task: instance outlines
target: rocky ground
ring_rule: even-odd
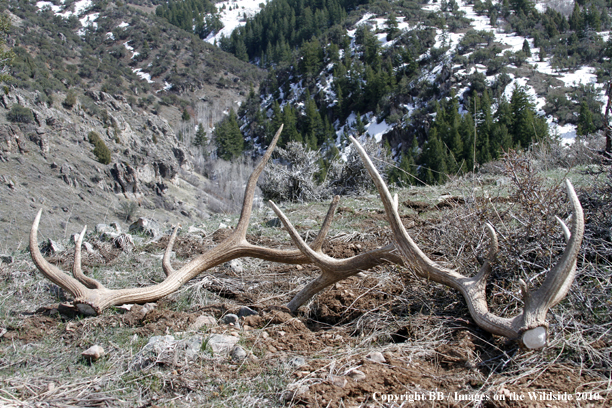
[[[97,113],[93,114],[80,105],[67,109],[60,104],[50,108],[43,104],[36,104],[36,94],[14,89],[0,100],[0,113],[8,113],[12,106],[17,103],[32,110],[35,121],[27,124],[6,122],[0,114],[0,227],[4,238],[0,245],[0,253],[23,249],[26,245],[28,231],[36,212],[42,208],[45,214],[42,219],[46,236],[55,240],[68,238],[71,233],[79,232],[84,225],[116,222],[126,227],[139,216],[146,216],[163,223],[192,222],[209,216],[207,205],[209,195],[202,188],[209,182],[194,169],[194,157],[200,157],[199,152],[192,156],[192,140],[180,140],[175,129],[180,128],[180,112],[175,108],[164,106],[159,114],[132,108],[122,96],[90,90],[85,96],[93,101]],[[111,152],[112,163],[105,165],[96,159],[88,136],[91,131],[98,133]],[[232,89],[216,90],[226,98],[238,98],[237,92]]]
[[[455,291],[415,277],[408,269],[391,266],[379,267],[331,286],[294,314],[284,306],[302,286],[319,274],[313,265],[283,265],[245,258],[211,269],[158,303],[111,308],[95,318],[75,315],[64,292],[42,278],[24,250],[2,258],[0,266],[0,400],[3,406],[131,406],[152,407],[209,406],[302,406],[317,407],[380,406],[601,407],[610,405],[609,362],[611,343],[605,293],[610,290],[603,277],[609,275],[609,261],[579,262],[579,275],[567,299],[550,313],[551,342],[543,351],[521,350],[515,343],[483,332],[470,319],[463,299]],[[480,252],[486,248],[482,226],[474,220],[483,214],[478,193],[460,180],[444,186],[399,190],[404,223],[423,249],[438,261],[473,270]],[[86,237],[83,265],[86,273],[110,287],[146,286],[163,280],[160,261],[168,235],[152,236],[133,230],[130,234],[135,245],[119,246],[115,227],[100,225]],[[385,217],[376,196],[343,199],[323,251],[332,257],[343,258],[375,248],[391,240]],[[212,215],[209,219],[182,230],[175,245],[173,264],[175,268],[219,242],[236,222],[236,215]],[[502,248],[499,271],[494,273],[489,302],[501,314],[515,311],[517,288],[504,278],[507,252],[530,253],[533,241],[512,249],[512,232],[498,224]],[[252,218],[247,238],[253,244],[286,249],[292,245],[270,210],[257,210]],[[524,215],[501,174],[474,178],[503,217],[502,208],[520,220]],[[303,237],[311,240],[326,212],[325,202],[283,206]],[[64,249],[45,248],[50,261],[68,272],[73,262],[74,246],[63,240]],[[564,172],[546,173],[548,183],[568,175],[579,186],[596,181],[583,167]],[[563,247],[560,231],[555,231],[554,240],[544,239],[544,248]],[[528,263],[539,263],[539,258],[528,258]],[[559,209],[568,206],[562,198]]]

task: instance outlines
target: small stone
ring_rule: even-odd
[[[269,336],[269,334],[265,331],[264,330],[261,334],[261,336],[263,339],[267,339]]]
[[[235,314],[230,314],[232,313],[225,315],[223,318],[223,322],[226,324],[232,324],[235,326],[239,327],[239,319],[237,315]]]
[[[117,233],[121,233],[121,226],[116,222],[112,222],[110,225]]]
[[[212,327],[217,326],[217,322],[215,318],[211,316],[207,315],[202,315],[197,318],[195,322],[191,324],[188,328],[188,331],[197,331],[201,329],[203,327]]]
[[[246,306],[242,306],[239,310],[238,314],[238,317],[245,317],[254,315],[258,315],[258,312]]]
[[[86,242],[82,245],[85,247],[86,252],[91,254],[95,252],[94,248],[92,244],[88,242]]]
[[[82,352],[82,356],[86,359],[90,361],[96,361],[105,355],[105,351],[102,347],[98,345],[95,345]]]
[[[331,376],[330,381],[331,379],[332,384],[333,384],[339,387],[344,388],[346,385],[348,381],[347,380],[345,377],[337,376]]]
[[[121,305],[116,308],[118,312],[122,313],[126,313],[130,311],[135,305],[133,304],[123,304],[125,305]]]
[[[287,365],[293,368],[298,368],[305,365],[306,364],[306,360],[303,357],[299,356],[293,356],[287,363]]]
[[[307,393],[309,389],[309,385],[302,385],[292,384],[281,395],[281,401],[290,401],[298,397]]]
[[[248,358],[249,361],[254,364],[258,364],[259,362],[259,358],[255,355],[251,353],[249,353]]]
[[[277,333],[279,337],[284,337],[286,334],[286,332],[284,331],[278,331]]]
[[[234,336],[228,336],[217,334],[213,334],[207,339],[205,343],[207,347],[209,347],[213,354],[228,354],[234,347],[239,340],[239,338]]]
[[[372,352],[367,355],[366,354],[366,359],[367,359],[374,362],[381,363],[386,363],[386,359],[384,357],[381,352]]]
[[[234,259],[228,263],[228,265],[231,271],[238,274],[241,273],[245,272],[244,271],[243,265],[241,261],[237,259]]]
[[[155,221],[151,219],[140,217],[137,221],[130,225],[129,232],[136,233],[140,233],[152,237],[156,237],[160,235],[160,231],[159,224]]]
[[[205,235],[205,231],[203,229],[192,226],[189,226],[188,229],[188,234],[193,235]]]
[[[147,303],[143,305],[141,310],[140,312],[143,319],[148,313],[149,313],[154,310],[157,306],[157,304],[155,303]]]
[[[62,252],[66,249],[58,242],[50,239],[48,241],[48,247],[47,247],[50,252],[54,254],[61,252]]]
[[[244,360],[247,356],[247,352],[240,346],[236,346],[230,351],[230,356],[233,360],[240,361]]]
[[[350,377],[355,381],[360,381],[366,379],[366,375],[362,371],[355,369],[351,370],[346,374]]]
[[[95,230],[95,232],[101,234],[105,232],[109,232],[113,229],[106,224],[97,224]]]

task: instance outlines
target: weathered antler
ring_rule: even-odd
[[[174,270],[170,263],[170,255],[176,236],[177,228],[173,233],[163,259],[162,264],[166,277],[164,281],[158,284],[146,287],[119,289],[114,290],[106,288],[98,281],[84,275],[81,270],[81,245],[85,230],[80,234],[76,245],[73,272],[74,277],[69,276],[44,258],[38,249],[37,232],[42,210],[39,211],[33,223],[30,235],[30,250],[33,261],[44,276],[74,296],[74,303],[83,314],[98,314],[107,307],[129,303],[143,303],[155,301],[175,291],[182,285],[202,272],[215,266],[240,257],[253,257],[271,261],[292,264],[302,264],[310,262],[299,250],[279,250],[252,245],[246,241],[246,234],[252,210],[252,205],[257,181],[271,155],[282,129],[281,125],[264,156],[251,175],[247,184],[241,215],[236,228],[233,233],[217,246],[198,256],[178,270]],[[312,245],[316,250],[320,249],[330,226],[331,220],[326,220]]]
[[[581,205],[570,181],[566,180],[567,193],[573,209],[571,230],[558,218],[566,237],[567,245],[559,261],[548,273],[540,288],[533,292],[528,291],[525,283],[521,281],[524,304],[523,313],[511,318],[502,318],[490,312],[486,300],[486,281],[491,269],[491,265],[498,250],[496,234],[491,225],[486,226],[491,241],[488,258],[479,271],[474,277],[467,277],[454,270],[446,268],[429,259],[413,241],[403,226],[398,212],[397,201],[392,198],[386,185],[363,148],[355,138],[350,136],[376,186],[381,198],[399,250],[406,263],[420,276],[459,290],[466,300],[471,316],[480,327],[491,333],[519,340],[529,348],[539,348],[546,345],[548,325],[545,318],[548,310],[564,298],[575,277],[577,258],[584,232],[584,218]]]
[[[286,306],[293,312],[319,292],[332,284],[384,263],[403,263],[402,258],[398,255],[394,245],[390,244],[384,247],[341,260],[329,257],[322,252],[321,247],[311,247],[307,245],[285,215],[273,202],[269,201],[271,206],[288,231],[293,241],[301,252],[308,258],[310,262],[321,269],[321,275],[306,285]],[[339,201],[339,197],[335,196],[329,208],[326,219],[331,220]]]
[[[172,293],[185,283],[204,271],[218,265],[240,257],[252,257],[274,262],[290,264],[300,264],[311,263],[310,258],[299,250],[280,250],[253,245],[246,241],[246,234],[249,224],[257,181],[272,153],[282,130],[281,126],[261,160],[252,173],[247,184],[241,214],[236,228],[229,237],[205,253],[200,255],[177,270],[171,266],[170,257],[176,238],[178,227],[174,229],[162,260],[162,267],[166,277],[161,283],[152,286],[111,290],[105,287],[98,281],[83,274],[81,267],[81,246],[85,233],[85,227],[76,242],[73,278],[44,259],[38,247],[37,234],[42,211],[39,211],[33,223],[30,235],[30,251],[32,259],[44,276],[74,296],[74,304],[83,314],[98,314],[106,308],[115,305],[152,302]],[[337,199],[335,199],[324,221],[320,231],[309,249],[315,252],[319,252],[330,228]],[[320,289],[309,295],[304,295],[302,290],[289,305],[296,305],[295,309]],[[372,257],[369,261],[367,268],[386,262],[383,257]]]

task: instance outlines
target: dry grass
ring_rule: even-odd
[[[501,251],[488,289],[489,305],[500,314],[511,315],[523,307],[516,281],[520,276],[535,287],[554,263],[565,245],[554,215],[567,216],[568,204],[559,182],[566,176],[575,180],[588,220],[575,283],[566,299],[549,313],[551,340],[545,351],[523,351],[513,343],[484,332],[472,323],[462,297],[452,290],[415,277],[408,269],[392,266],[380,267],[334,285],[292,316],[278,308],[318,273],[316,268],[274,264],[243,258],[241,272],[222,264],[186,284],[177,292],[158,303],[157,311],[140,318],[134,311],[124,315],[113,309],[93,318],[63,316],[50,306],[64,300],[64,293],[40,277],[26,252],[13,253],[14,263],[0,263],[0,387],[0,406],[166,406],[371,406],[373,391],[396,394],[427,392],[437,389],[452,393],[494,395],[543,391],[596,392],[602,399],[579,404],[601,406],[610,403],[612,355],[611,290],[610,197],[612,192],[609,168],[596,174],[593,164],[569,170],[539,167],[533,156],[509,156],[492,172],[440,186],[400,190],[400,201],[417,200],[428,203],[425,210],[402,209],[411,236],[433,258],[471,275],[488,248],[483,223],[492,222],[499,234]],[[199,335],[236,332],[242,346],[256,358],[240,363],[204,352],[190,365],[158,364],[140,371],[130,371],[130,362],[153,335],[171,334],[178,338],[188,338],[187,327],[202,313],[218,318],[247,304],[261,313],[240,331],[226,325],[201,329]],[[391,238],[376,195],[343,199],[324,251],[342,258],[382,245]],[[128,254],[112,248],[91,235],[86,239],[95,245],[99,255],[84,257],[85,271],[111,287],[149,285],[164,278],[159,263],[165,240],[139,246]],[[195,235],[182,231],[177,241],[175,267],[214,244],[219,224],[233,225],[236,216],[212,215]],[[326,211],[326,203],[286,204],[284,209],[305,238],[312,239]],[[256,211],[248,233],[251,242],[272,247],[290,247],[289,239],[284,229],[268,226],[270,211]],[[94,364],[81,359],[80,352],[95,343],[104,346],[108,355]],[[51,258],[66,271],[71,267],[72,248]],[[375,351],[383,353],[386,363],[375,363],[365,357]],[[450,406],[479,406],[485,403],[444,401]],[[353,381],[353,370],[364,371],[367,380]],[[294,357],[304,357],[306,364],[300,367],[292,364]]]

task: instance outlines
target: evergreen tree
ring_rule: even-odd
[[[229,161],[239,156],[243,152],[244,146],[244,140],[237,120],[237,116],[235,112],[232,108],[228,117],[227,117],[218,124],[215,130],[215,141],[217,148],[217,156],[223,159]]]
[[[182,113],[181,119],[184,121],[190,121],[191,119],[191,117],[187,109],[184,109]]]
[[[532,56],[531,51],[528,40],[526,38],[523,43],[522,50],[528,58]]]
[[[593,115],[586,102],[582,101],[580,105],[580,108],[578,120],[576,134],[580,136],[585,136],[595,132],[596,128],[593,122]]]
[[[510,106],[512,113],[512,123],[510,128],[514,143],[524,148],[528,147],[535,138],[536,137],[534,129],[534,113],[532,105],[524,88],[520,86],[515,86],[511,97]]]
[[[422,165],[421,178],[426,184],[433,184],[442,183],[446,180],[447,168],[447,156],[443,145],[439,138],[434,128],[430,133],[428,141],[425,144],[419,161]]]
[[[205,131],[203,125],[199,122],[197,129],[194,140],[194,145],[198,146],[204,150],[204,149],[208,143],[208,139]]]
[[[386,25],[388,29],[387,38],[386,36],[387,41],[391,41],[392,40],[398,36],[400,31],[398,27],[398,22],[396,17],[394,13],[392,12],[391,11],[387,20]]]

